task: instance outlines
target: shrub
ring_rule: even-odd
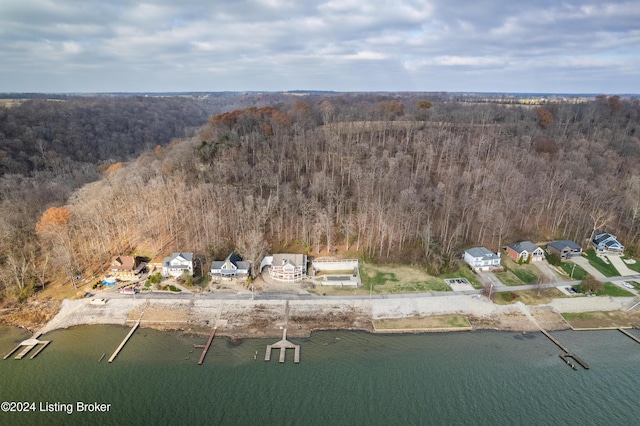
[[[556,266],[561,266],[562,262],[560,256],[556,253],[548,253],[550,254],[545,253],[546,260],[547,260],[549,264]]]

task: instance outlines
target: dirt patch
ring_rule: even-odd
[[[17,326],[33,331],[38,329],[51,320],[60,310],[61,302],[57,300],[46,300],[44,301],[36,301],[23,304],[16,307],[5,309],[0,312],[0,324],[4,325]]]

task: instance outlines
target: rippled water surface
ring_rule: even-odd
[[[639,423],[638,392],[640,388],[640,345],[617,331],[579,332],[556,332],[552,335],[590,364],[590,370],[571,370],[558,356],[562,351],[540,333],[478,332],[383,336],[357,332],[317,332],[309,339],[291,339],[302,346],[300,365],[293,364],[293,352],[287,353],[287,362],[279,365],[277,350],[269,363],[264,361],[265,347],[278,339],[248,339],[234,347],[224,338],[215,339],[203,366],[196,365],[201,350],[192,345],[205,343],[206,338],[139,328],[113,363],[106,361],[129,330],[118,326],[83,326],[51,333],[41,338],[53,341],[36,359],[0,360],[0,400],[36,402],[36,412],[0,413],[0,424],[186,424],[251,425],[255,424],[312,425],[394,425],[398,424],[463,425],[627,425]],[[3,356],[29,335],[15,328],[0,328],[0,351]],[[76,402],[111,404],[108,413],[76,412]],[[40,411],[40,404],[73,404],[73,413]]]

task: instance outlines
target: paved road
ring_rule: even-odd
[[[145,300],[149,299],[210,300],[313,300],[321,299],[336,300],[396,299],[408,299],[434,297],[444,297],[456,295],[476,295],[481,294],[482,290],[474,290],[397,294],[371,295],[355,295],[325,296],[306,293],[298,293],[282,291],[272,292],[257,292],[253,294],[246,292],[241,293],[221,292],[194,293],[186,292],[177,293],[167,292],[146,292],[133,295],[122,294],[115,290],[99,292],[94,296],[113,298],[132,298]],[[493,282],[489,276],[497,281],[493,287],[493,292],[536,290],[540,288],[569,287],[578,285],[582,282],[578,280],[570,281],[558,281],[539,284],[534,284],[518,286],[505,286],[492,273],[485,274],[487,282]],[[630,276],[605,277],[600,274],[599,280],[603,282],[611,282],[636,295],[640,295],[636,290],[628,289],[622,286],[622,282],[632,280],[640,281],[640,273]]]

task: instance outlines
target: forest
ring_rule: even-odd
[[[68,149],[63,135],[40,150],[46,126],[34,119],[34,145],[23,159],[32,172],[28,178],[16,173],[2,177],[3,238],[0,284],[4,297],[23,299],[58,276],[72,285],[75,275],[101,273],[113,254],[136,254],[156,259],[178,250],[201,253],[207,263],[236,250],[255,265],[271,250],[304,251],[312,255],[340,252],[380,262],[419,264],[435,275],[456,268],[462,249],[479,244],[495,250],[509,243],[525,239],[541,242],[556,238],[571,239],[585,246],[595,231],[603,229],[616,234],[631,254],[637,252],[640,235],[640,140],[636,135],[640,114],[639,99],[600,95],[583,102],[557,102],[534,105],[466,101],[409,93],[405,94],[325,94],[235,98],[216,105],[219,110],[194,133],[177,140],[174,133],[185,130],[185,108],[169,121],[162,136],[143,130],[112,149],[139,157],[126,162],[92,140],[89,148]],[[43,154],[52,148],[83,163],[89,177],[80,185],[56,195],[55,180],[37,177],[52,167]],[[125,125],[117,120],[104,119],[105,139],[112,128],[129,135]],[[12,136],[4,130],[0,142]],[[136,121],[136,111],[126,121]],[[32,190],[38,195],[23,197]]]

